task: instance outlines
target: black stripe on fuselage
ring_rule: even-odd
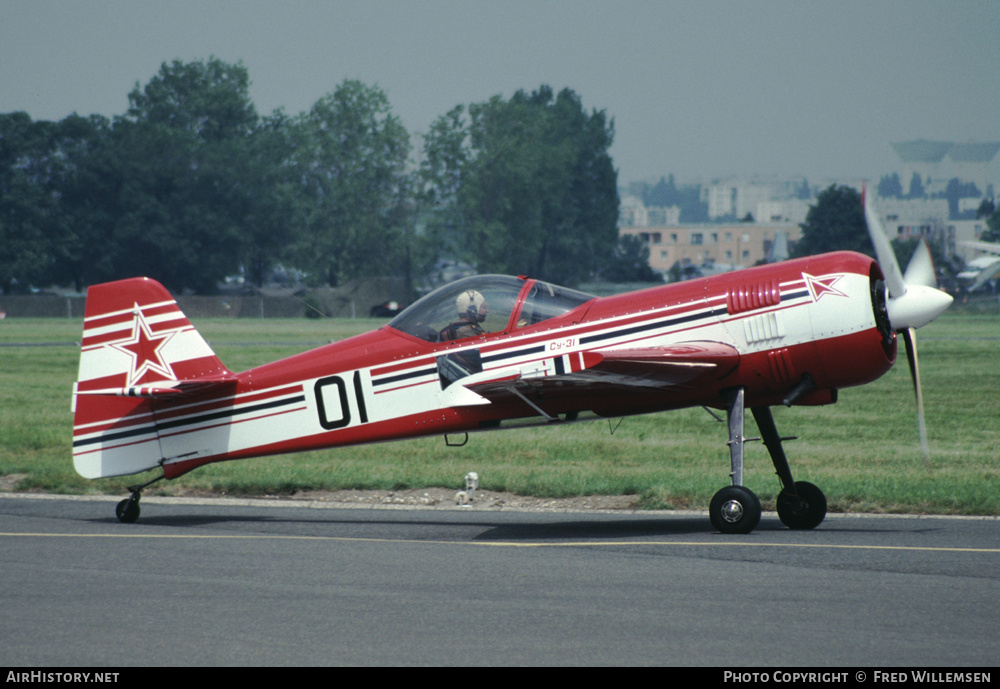
[[[305,401],[305,395],[298,395],[291,398],[260,403],[243,407],[226,409],[197,416],[154,424],[115,433],[104,433],[98,436],[74,441],[72,447],[83,447],[92,444],[110,442],[168,430],[225,418],[232,418],[270,409],[297,404]]]
[[[678,325],[693,323],[702,320],[714,319],[727,313],[727,309],[723,307],[661,320],[652,321],[629,327],[618,329],[580,338],[581,344],[588,344],[609,339],[628,336],[653,330],[672,327]]]
[[[652,321],[629,327],[610,331],[580,338],[581,344],[588,344],[618,337],[623,337],[658,329],[693,323],[702,320],[714,319],[728,314],[727,308],[723,306],[704,311],[686,314],[661,320]],[[782,294],[782,301],[789,301],[810,295],[806,289],[796,292]],[[743,316],[748,312],[743,312],[738,315]]]
[[[428,375],[437,375],[438,372],[436,367],[423,368],[404,373],[377,379],[372,378],[372,386],[375,387],[404,381]]]

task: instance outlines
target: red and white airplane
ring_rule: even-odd
[[[717,492],[710,505],[711,524],[724,533],[750,533],[761,519],[760,501],[743,484],[744,410],[749,406],[782,484],[776,511],[789,528],[815,528],[826,515],[826,499],[815,485],[793,481],[769,407],[778,404],[817,405],[835,402],[840,388],[868,383],[883,375],[896,360],[897,331],[904,335],[920,403],[913,330],[935,319],[952,301],[936,288],[928,253],[919,252],[903,277],[875,215],[868,210],[869,226],[881,264],[858,253],[836,252],[601,299],[526,277],[476,276],[447,285],[419,300],[378,330],[239,373],[228,371],[161,284],[140,277],[91,287],[87,299],[79,374],[74,393],[74,463],[79,474],[92,479],[163,469],[154,480],[130,488],[131,496],[118,504],[116,514],[123,523],[137,520],[141,490],[158,480],[171,479],[211,462],[356,444],[646,413],[692,406],[723,408],[728,414],[731,485]]]

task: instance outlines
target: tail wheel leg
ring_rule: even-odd
[[[783,489],[776,500],[776,508],[780,520],[790,529],[813,529],[824,520],[827,510],[826,498],[821,490],[810,482],[794,482],[782,445],[782,439],[778,433],[769,407],[753,407],[752,412]]]
[[[803,530],[813,529],[824,520],[827,509],[826,499],[822,491],[814,485],[808,482],[801,481],[794,484],[794,494],[790,491],[782,490],[776,501],[776,510],[781,521],[790,529]]]
[[[120,522],[125,523],[133,523],[138,520],[140,513],[139,501],[140,497],[140,493],[134,493],[130,497],[119,502],[116,507],[116,515]]]
[[[145,488],[154,483],[166,477],[162,475],[143,484],[132,486],[128,488],[131,493],[130,497],[121,501],[117,504],[115,512],[118,519],[123,523],[133,523],[137,521],[140,515],[140,508],[139,503],[141,496],[141,491]]]

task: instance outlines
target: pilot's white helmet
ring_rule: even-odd
[[[480,321],[485,318],[485,314],[481,313],[481,308],[485,303],[485,299],[481,293],[475,290],[470,289],[459,294],[456,300],[456,309],[460,317],[466,317],[472,320],[476,320]]]

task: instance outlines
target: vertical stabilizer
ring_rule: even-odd
[[[231,381],[236,379],[222,364],[164,287],[149,278],[136,278],[92,286],[87,296],[79,373],[74,392],[74,462],[77,472],[88,479],[137,473],[155,467],[163,460],[155,418],[157,400],[184,394],[192,387]]]

